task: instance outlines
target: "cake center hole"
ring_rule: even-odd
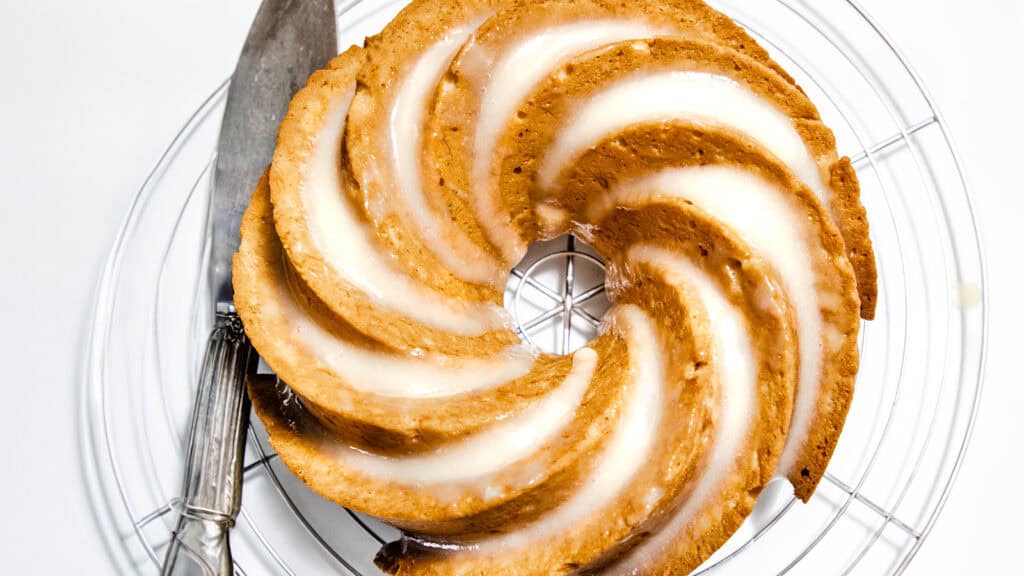
[[[510,276],[505,295],[505,305],[512,315],[521,338],[545,351],[556,354],[568,354],[583,346],[597,335],[599,323],[609,306],[605,291],[605,264],[593,249],[571,236],[564,236],[553,240],[533,243],[521,263],[514,268]]]

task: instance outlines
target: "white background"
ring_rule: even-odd
[[[87,322],[101,264],[136,189],[176,130],[212,87],[229,74],[256,5],[255,0],[96,0],[91,2],[7,1],[0,3],[0,256],[2,262],[0,351],[6,405],[0,411],[0,471],[0,572],[21,574],[106,573],[111,570],[80,481],[76,417]],[[1016,301],[1024,278],[1019,251],[1024,245],[1021,104],[1024,94],[1019,57],[1024,53],[1024,3],[1014,0],[862,0],[915,62],[943,109],[963,151],[987,247],[990,270],[988,293],[992,322],[987,387],[974,440],[963,471],[941,520],[910,569],[911,574],[1019,573],[1024,502],[1019,483],[1023,472],[1020,441],[1024,440],[1024,381],[1020,376],[1022,314]]]

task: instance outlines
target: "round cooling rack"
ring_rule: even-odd
[[[808,505],[795,502],[785,481],[773,481],[740,531],[698,571],[715,574],[902,574],[932,529],[960,467],[971,434],[983,382],[987,318],[984,264],[966,183],[946,125],[916,73],[874,21],[855,2],[779,0],[760,2],[724,0],[713,4],[743,25],[804,88],[835,132],[840,153],[849,155],[858,171],[878,262],[880,295],[876,320],[863,324],[860,341],[862,364],[848,421],[824,481]],[[175,520],[185,440],[202,349],[211,325],[210,298],[205,287],[206,217],[215,149],[227,82],[213,92],[182,128],[139,191],[107,263],[96,306],[83,404],[82,461],[95,515],[117,566],[124,574],[157,574]],[[381,543],[398,537],[396,530],[318,498],[278,462],[255,418],[250,430],[242,510],[232,540],[237,574],[380,574],[371,562]],[[534,245],[510,281],[506,301],[524,338],[552,351],[568,352],[587,341],[608,304],[603,295],[603,264],[597,255],[570,237]],[[376,32],[404,5],[404,1],[340,1],[337,17],[343,47]]]

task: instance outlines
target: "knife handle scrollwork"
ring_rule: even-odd
[[[240,509],[245,436],[250,408],[245,386],[246,376],[254,369],[257,356],[252,349],[237,315],[233,312],[219,312],[207,344],[193,410],[182,496],[177,502],[179,519],[167,552],[162,572],[163,576],[221,576],[233,574],[233,569],[228,534]]]

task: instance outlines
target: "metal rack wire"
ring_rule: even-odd
[[[944,120],[918,76],[892,42],[855,1],[808,5],[792,0],[767,3],[722,2],[723,6],[794,74],[822,108],[853,161],[864,186],[880,264],[880,308],[877,323],[866,325],[860,344],[866,364],[858,384],[867,406],[851,411],[851,423],[819,492],[808,506],[801,506],[778,485],[767,490],[750,522],[698,572],[748,572],[751,565],[775,572],[902,573],[931,531],[960,468],[975,420],[985,366],[987,307],[984,298],[957,307],[958,288],[985,288],[984,267],[966,181]],[[107,263],[97,303],[83,406],[82,465],[100,526],[120,569],[126,573],[157,571],[173,516],[192,374],[208,324],[199,272],[203,261],[205,208],[217,121],[226,89],[226,81],[201,105],[172,142],[140,190]],[[375,548],[398,534],[375,520],[319,502],[276,461],[257,422],[250,427],[250,462],[245,466],[246,488],[237,535],[242,544],[236,555],[237,573],[300,574],[332,568],[342,574],[370,574]],[[601,258],[569,237],[534,248],[513,274],[507,300],[524,340],[546,330],[552,339],[536,343],[564,354],[588,339],[604,308]],[[340,1],[337,15],[344,40],[353,41],[382,24],[403,2],[378,2]],[[846,77],[876,103],[871,113],[848,103],[850,86],[838,90],[827,65],[846,67]],[[902,461],[891,482],[875,472],[888,466],[893,450]],[[799,42],[814,42],[834,58],[825,62]],[[870,40],[852,38],[858,25]],[[890,69],[881,71],[884,52]]]

